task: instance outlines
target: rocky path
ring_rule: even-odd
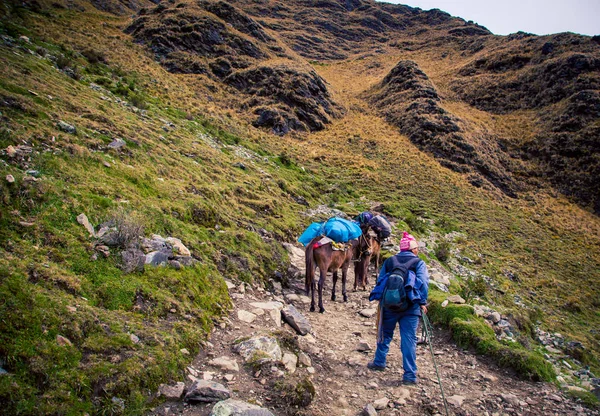
[[[373,304],[369,304],[366,292],[349,292],[349,302],[331,302],[331,279],[327,282],[324,294],[326,313],[309,313],[309,299],[303,296],[303,280],[297,279],[285,290],[275,281],[271,290],[240,284],[229,284],[231,296],[235,306],[230,315],[215,330],[209,342],[187,370],[186,391],[194,388],[193,381],[210,380],[223,385],[232,398],[267,408],[271,413],[254,410],[244,413],[221,412],[216,414],[337,416],[342,415],[444,415],[445,411],[429,347],[418,346],[419,386],[401,386],[402,363],[397,332],[388,359],[388,367],[385,372],[372,372],[365,367],[374,354],[376,331]],[[554,385],[523,381],[511,372],[499,368],[484,358],[456,347],[444,330],[436,329],[432,343],[451,415],[573,415],[598,414],[582,407],[563,395]],[[282,351],[275,361],[258,366],[252,357],[246,362],[235,350],[248,339],[258,336],[278,338]],[[177,398],[181,390],[173,394],[173,399],[153,410],[151,415],[210,415],[215,403],[188,403]],[[308,408],[295,405],[289,391],[280,389],[283,384],[300,382],[306,378],[312,380],[316,393]],[[281,309],[292,303],[310,321],[311,331],[307,336],[300,336],[287,324],[281,322]],[[303,273],[303,252],[288,245],[293,263]],[[350,272],[349,287],[354,278]]]

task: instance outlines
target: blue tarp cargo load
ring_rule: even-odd
[[[308,244],[316,237],[321,236],[325,236],[337,243],[346,242],[358,238],[363,233],[357,223],[337,217],[333,217],[324,223],[320,223],[316,222],[311,224],[298,239],[299,242],[306,246]]]

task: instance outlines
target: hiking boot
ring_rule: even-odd
[[[405,386],[417,386],[417,381],[402,380],[401,384]]]
[[[374,371],[383,371],[385,370],[385,366],[380,366],[376,365],[372,362],[370,362],[367,364],[367,368]]]

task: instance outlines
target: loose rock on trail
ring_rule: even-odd
[[[350,292],[348,303],[329,301],[332,282],[329,275],[324,291],[327,312],[323,314],[308,312],[310,301],[303,293],[304,279],[292,280],[289,287],[281,289],[277,283],[271,291],[258,286],[227,283],[235,305],[229,316],[218,325],[203,349],[186,371],[186,393],[198,385],[198,380],[212,381],[226,387],[235,406],[230,408],[226,402],[216,408],[213,402],[173,400],[153,409],[150,415],[247,415],[254,414],[331,416],[344,415],[444,415],[445,410],[428,344],[417,347],[417,361],[419,368],[419,384],[415,386],[402,386],[402,361],[397,330],[388,357],[388,368],[383,372],[369,371],[365,365],[373,358],[376,341],[375,317],[367,312],[377,306],[368,302],[368,292]],[[596,415],[600,413],[583,407],[564,395],[552,384],[523,381],[511,371],[500,368],[485,358],[458,347],[453,343],[448,332],[436,328],[433,337],[433,351],[441,376],[450,415]],[[281,320],[281,310],[292,305],[310,322],[310,331],[305,337]],[[281,386],[305,380],[311,380],[315,390],[314,400],[306,407]],[[302,249],[286,244],[294,266],[304,272]],[[274,351],[273,339],[278,339],[281,351]],[[249,351],[249,345],[259,345],[255,351]],[[349,280],[354,277],[350,269]]]

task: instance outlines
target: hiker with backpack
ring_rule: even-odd
[[[401,341],[400,348],[402,353],[404,374],[403,379],[403,384],[417,384],[416,348],[417,340],[416,332],[420,317],[422,313],[427,313],[427,305],[429,277],[426,264],[418,256],[418,243],[412,235],[404,232],[400,244],[400,253],[387,259],[383,264],[378,277],[376,285],[370,295],[370,301],[379,300],[377,345],[374,360],[366,366],[372,370],[383,371],[386,366],[386,359],[393,336],[396,325],[399,324]]]

